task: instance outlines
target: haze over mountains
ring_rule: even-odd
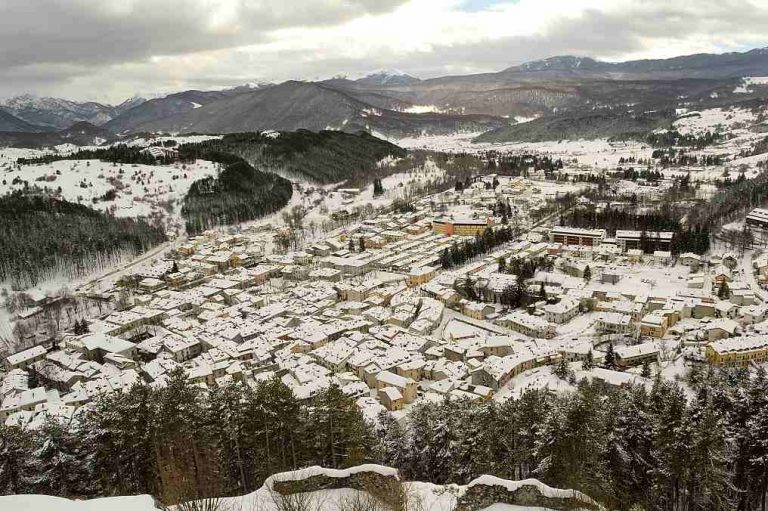
[[[768,96],[768,87],[759,83],[745,84],[743,77],[768,77],[768,48],[739,53],[691,55],[660,60],[642,60],[617,63],[600,62],[586,57],[560,56],[527,63],[494,73],[421,79],[400,72],[380,71],[356,80],[337,78],[317,82],[301,81],[243,86],[221,91],[185,91],[150,100],[134,98],[115,106],[92,102],[80,103],[61,99],[20,96],[0,105],[0,132],[51,133],[84,121],[119,136],[142,132],[201,133],[227,133],[258,130],[335,129],[353,132],[363,130],[390,137],[467,132],[488,132],[483,140],[550,139],[567,135],[572,128],[589,124],[595,137],[652,127],[654,123],[615,122],[615,118],[630,118],[646,111],[684,107],[693,109],[752,101]],[[521,119],[538,118],[528,126],[513,126]],[[614,119],[608,126],[598,119],[608,116]]]

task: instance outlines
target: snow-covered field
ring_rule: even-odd
[[[153,499],[148,495],[113,497],[81,501],[43,495],[16,495],[12,496],[0,496],[0,509],[11,511],[158,511],[159,508],[155,507]]]
[[[634,141],[610,142],[605,139],[591,140],[573,140],[538,142],[490,143],[473,143],[472,141],[479,133],[449,135],[408,138],[400,139],[397,143],[403,147],[413,149],[426,149],[438,151],[453,152],[482,153],[489,150],[518,153],[533,153],[547,155],[557,158],[562,158],[565,162],[591,166],[600,169],[607,169],[614,168],[620,157],[649,158],[653,149],[646,145]]]
[[[357,193],[341,191],[346,189],[340,184],[321,186],[314,185],[306,182],[298,182],[302,189],[295,191],[290,203],[283,209],[289,209],[295,205],[301,205],[306,210],[305,223],[312,222],[319,224],[328,219],[330,214],[342,210],[352,211],[363,208],[380,208],[390,206],[396,199],[403,199],[412,194],[415,188],[430,181],[437,180],[444,176],[445,172],[429,159],[423,167],[409,171],[390,175],[382,179],[382,185],[385,193],[374,198],[372,182]],[[269,222],[270,218],[261,220]]]
[[[746,94],[754,92],[753,87],[755,85],[764,85],[768,84],[768,77],[744,77],[742,80],[742,84],[736,87],[733,92],[736,93]]]
[[[95,160],[61,160],[46,164],[16,166],[16,158],[33,156],[28,150],[3,149],[0,155],[0,194],[35,186],[59,192],[63,198],[72,202],[78,202],[100,210],[108,210],[120,217],[150,217],[157,216],[171,220],[171,224],[180,224],[180,211],[181,201],[194,181],[216,174],[220,165],[207,161],[199,160],[191,164],[158,165],[116,164]],[[115,191],[114,199],[105,198],[105,193]]]
[[[683,135],[700,135],[709,131],[723,131],[727,129],[734,129],[744,125],[754,123],[756,119],[755,114],[750,110],[739,108],[726,109],[718,108],[687,112],[684,116],[673,123],[673,127]]]
[[[146,138],[137,138],[127,142],[125,145],[141,147],[147,147],[154,143],[163,142],[174,141],[179,144],[194,143],[200,143],[208,140],[221,139],[223,135],[186,135],[184,136],[161,136]]]

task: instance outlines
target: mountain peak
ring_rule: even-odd
[[[519,66],[511,68],[523,71],[533,72],[538,71],[568,71],[578,69],[590,69],[595,67],[601,63],[591,58],[569,55],[557,56],[524,63]]]
[[[247,82],[243,84],[235,86],[231,88],[224,90],[226,91],[230,91],[238,93],[258,90],[267,87],[271,86],[272,84],[268,82],[258,81],[253,81],[251,82]]]
[[[380,69],[368,74],[360,79],[354,80],[358,83],[369,85],[408,85],[416,83],[420,81],[420,79],[402,71],[395,69]]]

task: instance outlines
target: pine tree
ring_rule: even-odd
[[[0,424],[0,495],[28,493],[33,475],[31,467],[33,452],[33,440],[30,436],[29,432],[19,427]]]
[[[309,420],[316,425],[316,432],[313,439],[315,458],[321,465],[334,468],[342,468],[352,466],[363,462],[369,447],[368,442],[372,441],[366,426],[360,410],[355,403],[344,394],[337,385],[333,384],[313,400],[313,407]]]
[[[359,251],[361,252],[365,251],[365,245],[364,238],[361,237],[359,240]]]
[[[216,495],[220,493],[218,470],[215,453],[208,429],[204,427],[203,420],[207,414],[200,393],[188,382],[186,372],[179,368],[170,373],[166,387],[157,392],[157,408],[155,420],[155,455],[161,488],[161,501],[171,503]]]
[[[383,185],[381,179],[377,178],[373,180],[373,193],[374,197],[378,196],[383,195],[384,191]]]
[[[404,432],[397,420],[387,410],[382,410],[378,417],[378,426],[377,430],[379,439],[377,449],[377,457],[383,464],[393,467],[400,468],[404,465],[407,455]]]
[[[354,252],[355,250],[355,245],[353,240],[350,236],[348,243],[348,248],[349,252]]]
[[[724,280],[720,285],[718,288],[718,292],[717,294],[719,299],[723,300],[727,300],[730,296],[730,290],[727,282]]]
[[[613,344],[609,343],[604,359],[604,367],[608,369],[615,370],[617,366],[616,365],[616,359]]]
[[[567,380],[569,373],[570,373],[568,364],[565,356],[562,356],[554,372],[555,375],[562,380]]]
[[[584,360],[582,364],[582,368],[587,371],[593,368],[594,366],[594,356],[592,350],[590,349],[587,353]]]
[[[746,417],[742,416],[742,420],[746,418],[744,430],[748,447],[748,456],[747,465],[749,473],[753,475],[754,493],[756,494],[760,509],[766,509],[766,495],[768,491],[768,380],[765,370],[761,367],[752,381],[748,383],[749,387],[749,402]]]
[[[38,447],[32,456],[32,465],[35,475],[32,480],[31,487],[35,493],[64,496],[74,496],[88,494],[84,491],[85,485],[89,482],[85,470],[85,465],[80,456],[79,446],[75,435],[68,427],[54,419],[48,419],[38,433],[37,443]]]
[[[588,283],[591,280],[592,276],[592,272],[590,266],[587,265],[584,270],[583,275],[584,280]]]
[[[646,358],[643,362],[641,372],[641,376],[645,378],[650,378],[651,376],[651,371],[649,363],[647,359]]]
[[[248,493],[251,489],[249,478],[246,474],[246,459],[243,439],[244,413],[246,408],[242,405],[244,390],[240,385],[229,384],[222,386],[216,386],[211,389],[208,398],[208,414],[205,423],[217,447],[217,462],[219,466],[218,472],[221,476],[222,491],[226,494],[239,493]]]

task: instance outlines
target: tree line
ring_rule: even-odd
[[[634,209],[616,208],[609,205],[599,210],[593,207],[574,208],[567,214],[560,216],[560,225],[584,228],[603,228],[612,236],[619,230],[634,230],[644,232],[659,232],[664,231],[673,233],[671,252],[675,254],[690,252],[703,255],[710,247],[710,229],[709,224],[702,222],[693,223],[689,221],[684,224],[680,220],[685,213],[666,206],[652,212],[644,213],[639,213]],[[654,244],[652,238],[641,236],[641,248],[647,252],[652,252]]]
[[[520,176],[527,177],[529,169],[533,169],[535,171],[542,170],[546,173],[552,173],[563,168],[564,164],[561,158],[554,159],[548,155],[528,154],[516,154],[500,153],[496,151],[489,151],[484,155],[487,158],[489,171],[499,173],[503,175]]]
[[[692,369],[686,377],[690,391],[657,376],[649,385],[615,387],[598,380],[576,382],[567,366],[562,376],[572,383],[575,391],[559,394],[546,390],[527,390],[516,399],[476,403],[465,399],[416,403],[403,423],[383,411],[376,426],[366,421],[353,401],[334,386],[302,402],[277,378],[253,385],[230,384],[205,391],[189,383],[181,372],[173,373],[164,389],[138,384],[127,392],[102,396],[66,425],[51,420],[35,432],[8,425],[0,426],[0,494],[33,493],[85,497],[151,493],[167,504],[207,496],[236,495],[255,490],[272,473],[314,465],[341,468],[367,462],[378,462],[398,468],[407,480],[464,484],[484,473],[515,480],[534,477],[552,486],[582,490],[612,510],[711,511],[764,509],[768,482],[768,379],[764,371]]]
[[[443,250],[440,254],[440,263],[443,268],[447,269],[467,263],[478,256],[489,252],[499,245],[513,240],[515,236],[514,230],[508,226],[503,226],[498,229],[494,229],[489,226],[480,234],[471,239],[460,242],[453,243],[450,248]]]
[[[722,155],[713,155],[709,154],[705,155],[688,154],[685,150],[679,150],[673,147],[668,147],[661,149],[655,149],[652,153],[652,158],[658,160],[658,164],[664,167],[675,166],[693,166],[697,165],[706,166],[718,166],[723,164],[724,160]]]
[[[69,425],[50,419],[38,431],[0,425],[0,494],[36,493],[69,497],[91,497],[150,493],[168,505],[202,497],[244,494],[258,489],[270,474],[313,465],[342,468],[374,459],[376,435],[365,421],[359,408],[335,386],[321,392],[309,401],[301,401],[277,378],[253,385],[233,384],[204,391],[189,383],[183,370],[176,370],[162,389],[139,383],[126,392],[104,395],[79,413]]]
[[[646,142],[650,145],[656,147],[681,146],[691,147],[696,149],[700,149],[719,142],[723,139],[723,135],[717,132],[708,131],[702,135],[682,134],[676,130],[667,130],[659,132],[653,132],[647,135]]]
[[[40,156],[29,158],[17,158],[18,165],[47,164],[61,160],[86,160],[95,159],[112,163],[135,164],[153,165],[158,164],[169,164],[174,162],[170,159],[163,158],[157,159],[147,152],[143,152],[143,148],[138,146],[129,146],[125,144],[116,144],[108,147],[95,149],[83,149],[67,154],[47,154]]]
[[[744,149],[740,151],[740,157],[748,157],[768,153],[768,136],[757,141],[748,149]]]
[[[558,394],[545,390],[528,390],[518,399],[478,404],[467,401],[446,401],[415,406],[404,425],[388,417],[383,417],[383,436],[379,447],[382,462],[399,468],[407,479],[425,480],[438,484],[452,483],[465,484],[482,473],[515,480],[534,477],[554,487],[579,489],[613,510],[714,511],[764,509],[768,476],[768,380],[762,370],[753,378],[745,371],[703,373],[697,369],[689,376],[693,395],[689,397],[679,385],[656,378],[652,386],[612,387],[598,380],[574,382],[572,373],[569,377],[576,391]]]

